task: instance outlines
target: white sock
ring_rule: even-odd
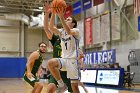
[[[64,83],[62,79],[61,79],[57,81],[58,85],[61,87],[65,86],[64,85]]]

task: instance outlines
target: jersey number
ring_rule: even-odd
[[[58,56],[61,56],[61,51],[58,51]]]

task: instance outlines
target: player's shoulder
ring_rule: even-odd
[[[62,28],[57,30],[59,31],[60,32],[61,32],[65,29]]]
[[[35,51],[31,53],[29,57],[30,58],[37,59],[39,56],[39,52]]]
[[[60,32],[60,35],[65,32],[63,28],[57,30]]]
[[[72,28],[71,30],[75,31],[79,31],[79,28]]]
[[[38,49],[36,52],[35,50],[32,54],[35,56],[39,56],[40,54]]]

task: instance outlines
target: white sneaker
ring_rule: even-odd
[[[57,93],[61,93],[65,92],[68,88],[66,85],[65,83],[63,87],[58,86],[56,92]]]

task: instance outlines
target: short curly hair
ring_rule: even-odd
[[[41,44],[45,44],[47,47],[47,45],[45,42],[41,42],[38,44],[39,48]]]

